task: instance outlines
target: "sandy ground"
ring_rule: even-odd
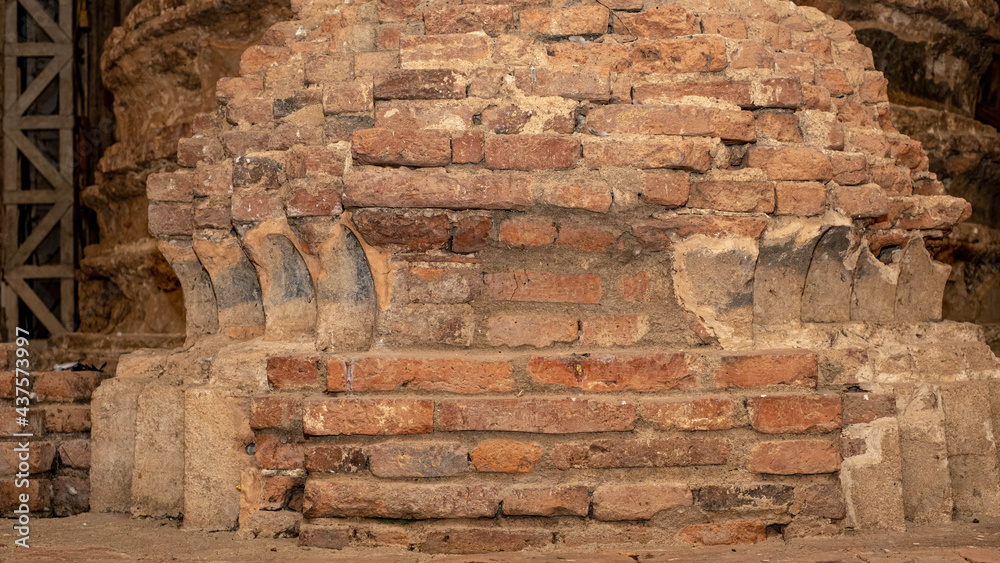
[[[272,539],[240,540],[233,532],[207,533],[182,531],[176,521],[152,519],[134,520],[122,515],[86,514],[68,518],[32,520],[29,550],[14,546],[13,520],[5,520],[0,535],[0,562],[34,561],[55,562],[183,561],[255,562],[259,561],[396,563],[432,561],[492,563],[539,562],[618,563],[664,563],[670,561],[704,563],[765,561],[769,562],[822,563],[840,562],[865,563],[1000,563],[1000,523],[978,524],[956,524],[944,527],[922,528],[903,533],[849,536],[835,539],[783,541],[776,538],[752,546],[672,547],[656,550],[646,548],[633,551],[612,550],[605,552],[573,553],[569,552],[431,556],[402,551],[337,551],[298,547],[296,539]]]

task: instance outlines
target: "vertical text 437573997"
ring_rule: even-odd
[[[33,433],[23,431],[12,434],[16,440],[12,442],[18,462],[18,469],[15,475],[15,485],[18,507],[13,512],[18,516],[14,529],[18,536],[14,543],[28,549],[30,534],[30,494],[29,490],[30,443]],[[30,401],[30,359],[28,330],[16,327],[16,358],[14,388],[15,412],[17,426],[24,431],[29,425]]]

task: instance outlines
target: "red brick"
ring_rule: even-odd
[[[268,189],[279,188],[279,176],[284,163],[271,158],[259,157],[236,158],[233,169],[233,187],[250,187],[257,186]]]
[[[542,194],[540,200],[540,204],[573,209],[584,209],[598,213],[606,213],[610,210],[612,203],[611,187],[603,179],[587,176],[582,178],[564,179],[547,179],[541,182]]]
[[[747,28],[745,22],[739,15],[730,13],[707,13],[702,15],[702,21],[703,33],[708,34],[716,34],[733,39],[747,39]]]
[[[880,418],[896,417],[896,400],[894,395],[888,394],[853,393],[844,394],[843,413],[844,425],[869,423]]]
[[[244,51],[241,57],[239,72],[242,76],[255,75],[261,73],[268,68],[287,61],[291,57],[292,53],[290,48],[282,46],[260,45],[254,45]]]
[[[840,469],[841,457],[837,448],[832,442],[821,440],[793,440],[777,442],[764,442],[757,445],[750,454],[749,470],[758,473],[785,475],[835,473]]]
[[[354,224],[367,243],[376,246],[397,246],[412,250],[421,250],[440,249],[445,247],[450,238],[449,221],[445,215],[421,215],[413,213],[370,210],[361,210],[353,216]]]
[[[192,189],[195,196],[231,196],[233,188],[232,181],[233,164],[229,160],[224,163],[219,165],[209,166],[203,166],[198,169],[192,179],[193,183]]]
[[[802,350],[776,350],[739,353],[722,357],[720,366],[715,373],[715,381],[719,387],[756,387],[781,384],[815,387],[817,383],[818,371],[818,358],[814,352]]]
[[[858,186],[835,186],[830,193],[830,205],[836,211],[852,218],[871,217],[878,217],[884,215],[888,212],[888,199],[882,188],[876,184],[865,184]]]
[[[486,139],[485,146],[486,167],[491,169],[512,170],[561,169],[570,168],[577,162],[580,152],[580,141],[571,137],[552,135],[493,135]]]
[[[178,162],[181,166],[193,168],[200,162],[211,164],[221,161],[225,156],[224,150],[218,139],[211,137],[204,137],[200,138],[183,138],[178,141],[178,147],[177,152],[178,158]]]
[[[269,148],[271,140],[271,132],[264,130],[231,130],[222,133],[222,141],[229,155],[239,157],[255,152],[265,151]]]
[[[320,183],[311,181],[304,185],[291,185],[289,193],[289,197],[286,203],[286,213],[288,217],[315,217],[334,216],[338,215],[343,211],[340,194],[340,183]]]
[[[645,169],[672,168],[704,172],[712,167],[713,158],[711,153],[714,143],[708,139],[687,139],[671,137],[630,141],[592,141],[584,144],[584,157],[589,168],[598,169],[607,166],[640,168]]]
[[[673,207],[684,206],[688,200],[690,189],[690,174],[685,172],[665,171],[647,172],[644,176],[644,191],[640,194],[643,202],[651,204]]]
[[[821,483],[798,489],[800,506],[797,516],[816,516],[822,518],[843,519],[846,515],[846,505],[843,491],[837,482],[831,483]]]
[[[303,523],[300,527],[298,545],[300,546],[339,550],[349,546],[354,533],[354,529],[349,527],[335,527],[312,525]],[[408,540],[405,544],[409,545]]]
[[[687,82],[638,85],[633,88],[633,99],[635,103],[644,104],[661,104],[677,102],[688,96],[702,97],[724,101],[743,107],[748,107],[752,105],[750,83],[742,81],[707,81],[705,82]]]
[[[547,36],[599,35],[607,33],[609,22],[609,10],[602,6],[586,6],[586,7],[555,9],[527,9],[519,11],[520,30],[525,33]]]
[[[450,135],[447,131],[423,130],[400,131],[384,129],[368,129],[356,131],[353,136],[352,147],[354,157],[359,164],[430,167],[448,165],[452,160]]]
[[[841,401],[839,397],[825,396],[791,396],[770,395],[758,397],[752,397],[747,400],[751,426],[759,432],[771,434],[794,433],[830,432],[841,428]]]
[[[773,182],[761,181],[738,181],[724,180],[692,182],[687,207],[715,209],[723,211],[769,213],[773,212],[775,207],[775,188]]]
[[[226,118],[229,123],[235,125],[248,124],[252,125],[269,123],[274,120],[273,111],[273,103],[270,99],[252,98],[232,100],[226,108]]]
[[[444,399],[440,401],[440,415],[437,426],[440,431],[489,431],[530,432],[552,434],[564,434],[586,432],[628,431],[634,428],[636,413],[635,405],[628,403],[624,404],[620,401],[607,401],[559,399],[523,399]]]
[[[742,44],[738,53],[731,63],[731,68],[736,69],[771,69],[775,68],[774,54],[772,49],[762,43],[754,41],[745,41]]]
[[[521,209],[534,204],[529,176],[521,174],[464,174],[423,171],[363,169],[358,172],[348,173],[345,177],[344,205],[348,207],[395,207],[463,209]]]
[[[570,247],[589,252],[600,252],[605,250],[613,244],[617,238],[615,233],[602,228],[590,227],[582,224],[572,223],[562,223],[559,228],[559,234],[555,245],[565,247]]]
[[[858,185],[868,182],[867,163],[867,159],[864,154],[854,154],[850,153],[834,152],[831,156],[832,166],[833,164],[834,181],[841,185]]]
[[[323,92],[323,106],[325,115],[332,115],[345,113],[368,112],[372,111],[374,107],[372,84],[371,80],[359,79],[328,85]]]
[[[361,446],[354,445],[324,444],[317,444],[305,448],[305,468],[312,473],[320,472],[333,473],[355,473],[366,470],[368,466],[368,459]]]
[[[423,542],[419,544],[419,551],[425,553],[474,554],[496,552],[517,552],[522,550],[543,548],[553,543],[553,537],[550,532],[537,528],[499,528],[492,526],[477,528],[471,528],[464,526],[439,526],[426,533]]]
[[[282,218],[285,213],[284,207],[280,198],[276,193],[262,193],[258,190],[239,190],[234,193],[232,200],[232,218],[234,222],[248,223]]]
[[[500,242],[505,245],[517,248],[527,248],[541,246],[552,243],[555,239],[557,232],[554,224],[549,220],[522,217],[505,220],[500,226]]]
[[[634,11],[638,11],[642,9],[643,5],[643,0],[604,0],[602,3],[611,10]]]
[[[528,365],[528,374],[534,381],[549,385],[560,385],[577,388],[591,392],[624,391],[637,391],[642,392],[692,388],[696,383],[696,375],[689,367],[687,355],[682,353],[672,354],[657,354],[633,356],[606,355],[574,356],[541,356],[532,358]],[[584,327],[589,322],[585,318]]]
[[[28,422],[28,426],[21,426],[17,423],[20,417],[17,413],[13,405],[8,406],[0,405],[0,437],[11,437],[16,433],[30,433],[37,437],[43,436],[45,432],[45,421],[48,415],[45,408],[34,408],[29,411]],[[50,407],[54,410],[65,410],[71,407],[75,408],[78,406],[68,405]],[[89,425],[89,406],[87,409],[87,421]]]
[[[714,72],[722,70],[728,66],[725,38],[717,36],[694,36],[674,39],[639,39],[634,42],[630,57],[632,63],[631,70],[638,73],[669,73]]]
[[[866,72],[859,90],[859,95],[861,103],[880,103],[889,102],[887,92],[888,80],[879,72]]]
[[[595,274],[566,275],[529,271],[511,271],[503,273],[486,274],[485,279],[488,290],[494,299],[506,301],[529,302],[585,303],[598,303],[603,294],[599,277]]]
[[[488,361],[451,358],[389,358],[371,357],[356,360],[353,369],[353,391],[384,391],[405,389],[436,390],[459,393],[509,392],[513,387],[511,376],[512,369],[510,363],[505,361]]]
[[[901,198],[894,198],[894,203],[899,206],[900,214],[896,222],[896,227],[902,229],[947,229],[952,227],[956,224],[969,218],[972,212],[971,204],[963,199],[950,196],[940,195],[942,196],[917,196]]]
[[[323,52],[317,53],[303,54],[303,77],[306,85],[335,83],[346,84],[352,80],[353,57],[336,53],[328,53]]]
[[[824,88],[809,84],[802,84],[803,98],[803,109],[809,109],[818,110],[826,112],[831,111],[832,107],[832,100],[828,91]]]
[[[755,217],[734,217],[710,215],[678,215],[673,217],[668,217],[646,221],[633,226],[633,233],[645,247],[652,249],[667,249],[672,247],[671,233],[682,237],[697,235],[717,237],[741,236],[754,239],[759,238],[767,224],[767,219]]]
[[[398,51],[382,51],[378,52],[362,52],[354,55],[354,77],[365,77],[376,76],[380,73],[387,71],[392,71],[400,68],[399,55]],[[463,87],[461,83],[450,85],[431,82],[423,84],[415,95],[420,96],[431,96],[433,100],[441,96],[449,97],[454,96],[461,96]],[[411,89],[407,95],[414,95]],[[444,90],[450,88],[449,92]]]
[[[429,265],[406,265],[411,263],[404,263],[393,269],[391,276],[393,302],[458,304],[471,302],[479,293],[482,283],[482,275],[480,269],[473,264],[445,263],[440,268]]]
[[[607,521],[628,520],[647,520],[652,518],[658,513],[693,504],[691,491],[683,485],[652,483],[631,483],[627,484],[602,484],[593,491],[594,519]]]
[[[587,115],[587,126],[591,132],[601,135],[619,133],[629,134],[664,135],[717,136],[727,141],[751,142],[755,140],[754,119],[750,112],[726,110],[683,105],[669,106],[654,106],[620,105],[615,104],[594,109]]]
[[[275,388],[291,388],[304,386],[315,385],[319,384],[318,357],[269,357],[267,361],[267,375],[269,383]]]
[[[91,428],[91,414],[89,405],[45,405],[40,408],[44,414],[46,432],[58,433],[89,432]]]
[[[676,437],[661,439],[603,439],[582,443],[563,443],[556,445],[551,455],[553,464],[560,469],[594,469],[644,467],[673,467],[707,465],[725,465],[732,447],[728,441],[715,438]]]
[[[516,487],[503,499],[502,503],[504,515],[515,516],[576,516],[587,517],[590,506],[590,494],[588,488],[583,485],[565,485],[550,487]]]
[[[389,51],[398,50],[399,46],[399,41],[402,34],[402,30],[397,28],[380,27],[376,39],[376,45],[379,50],[387,50]]]
[[[822,214],[826,208],[826,189],[823,184],[816,182],[778,182],[775,187],[776,215],[793,215],[810,216]]]
[[[347,390],[348,361],[342,358],[336,356],[332,356],[327,359],[326,366],[326,379],[328,392],[342,392]]]
[[[304,445],[299,443],[287,443],[273,434],[258,433],[256,439],[255,462],[260,469],[282,469],[286,470],[303,469],[305,465],[305,452]]]
[[[582,320],[580,341],[583,346],[605,347],[630,346],[640,341],[649,332],[649,318],[645,315],[608,315],[587,317]]]
[[[452,161],[457,164],[475,164],[480,162],[484,159],[485,153],[485,143],[483,131],[478,130],[457,132],[452,135],[451,143],[452,147]]]
[[[311,479],[306,482],[303,515],[308,518],[361,518],[423,519],[438,518],[481,518],[494,517],[499,507],[499,493],[495,488],[481,485],[395,483],[389,488],[378,482],[339,478]]]
[[[373,475],[382,478],[420,478],[453,476],[465,473],[468,469],[468,451],[458,442],[383,442],[372,447],[369,456],[369,469]]]
[[[549,346],[556,342],[575,342],[578,337],[578,322],[575,318],[545,315],[504,315],[488,318],[486,330],[486,343],[491,346],[506,346],[510,347],[529,346],[539,348]]]
[[[61,464],[68,467],[76,469],[89,469],[91,464],[91,452],[90,439],[65,440],[58,446],[58,451]]]
[[[486,241],[492,231],[492,221],[490,217],[484,216],[470,216],[455,221],[452,242],[452,251],[458,253],[469,253],[481,251],[486,248]]]
[[[667,38],[699,34],[701,31],[695,20],[694,14],[678,6],[657,6],[642,13],[616,13],[612,21],[612,25],[616,34],[633,37],[652,38]]]
[[[819,86],[826,88],[833,97],[840,97],[852,94],[854,90],[849,81],[845,72],[841,69],[829,68],[817,68],[815,74],[815,83]]]
[[[764,111],[757,113],[755,123],[758,137],[768,138],[782,142],[797,143],[802,143],[802,137],[799,118],[796,114],[790,113],[779,113],[771,111]]]
[[[188,202],[193,201],[193,195],[195,175],[183,173],[160,173],[158,174],[150,174],[147,178],[147,196],[150,201]]]
[[[795,488],[789,485],[767,484],[757,485],[709,485],[701,486],[697,493],[697,504],[703,510],[713,512],[724,512],[738,510],[787,510],[795,499]]]
[[[657,273],[651,276],[649,272],[641,272],[633,276],[623,276],[621,281],[622,295],[626,301],[634,303],[652,303],[661,300],[670,294],[669,282],[662,273]]]
[[[643,418],[653,424],[660,430],[668,431],[675,430],[687,431],[706,430],[726,430],[736,426],[734,400],[727,398],[646,400],[642,402]]]
[[[513,28],[513,9],[507,5],[464,5],[462,6],[448,6],[430,7],[423,12],[425,34],[432,35],[454,33],[469,33],[479,31],[483,31],[490,35],[495,36],[508,31]]]
[[[20,463],[25,463],[29,474],[45,473],[51,470],[54,462],[56,450],[52,442],[44,441],[31,441],[29,447],[28,460],[20,460],[20,454],[14,449],[18,446],[18,442],[4,442],[0,448],[0,475],[7,476],[13,476],[21,471]]]
[[[216,91],[216,99],[220,104],[224,104],[233,99],[244,98],[249,98],[259,96],[263,91],[264,86],[262,78],[258,77],[224,77],[217,80]]]
[[[377,5],[379,22],[388,22],[417,20],[421,19],[421,12],[417,7],[419,0],[378,0]]]
[[[679,537],[688,543],[694,546],[750,544],[761,542],[766,539],[765,522],[758,520],[740,520],[715,523],[688,525],[679,532]]]
[[[747,166],[764,170],[772,180],[783,180],[802,181],[819,180],[826,181],[832,179],[833,175],[832,163],[829,157],[819,150],[805,147],[762,147],[754,146],[749,149],[748,153]]]
[[[49,479],[30,479],[26,487],[15,487],[15,479],[2,479],[0,483],[0,515],[7,518],[18,516],[13,511],[19,509],[20,503],[18,501],[20,493],[29,495],[28,509],[32,513],[48,512],[51,508],[52,484]]]
[[[518,70],[514,72],[517,87],[529,96],[550,97],[561,97],[580,101],[607,102],[611,95],[610,73],[605,69],[588,65],[577,67],[571,70],[547,69],[543,68]]]
[[[475,470],[481,472],[508,473],[530,473],[541,457],[542,449],[538,444],[504,440],[487,440],[479,443],[471,453],[470,458]]]
[[[291,429],[302,424],[302,397],[294,396],[271,395],[264,397],[254,397],[251,401],[250,426],[255,429],[272,428]]]
[[[373,83],[374,99],[461,99],[466,97],[467,80],[464,74],[449,70],[441,70],[437,69],[429,70],[408,69],[404,70],[393,70],[375,74]]]
[[[403,35],[400,40],[400,61],[403,66],[424,66],[429,65],[450,66],[456,64],[480,64],[484,61],[489,61],[492,56],[493,39],[483,34],[471,33],[420,36],[416,35]]]
[[[869,168],[872,183],[880,185],[888,195],[904,196],[908,196],[912,194],[912,182],[911,173],[909,169],[903,166],[887,165],[878,165]]]
[[[599,75],[611,72],[623,72],[627,70],[630,64],[629,57],[630,49],[628,45],[616,42],[600,42],[580,43],[568,42],[554,42],[546,44],[546,52],[550,63],[558,67],[572,67],[572,65],[582,65],[570,71],[558,71],[562,74],[578,71],[592,73]],[[524,50],[523,43],[514,43],[519,50]],[[522,75],[529,79],[531,73]]]
[[[797,109],[803,107],[804,101],[801,81],[797,78],[776,78],[754,83],[751,88],[752,101],[753,107],[764,108],[774,108]]]
[[[303,406],[303,422],[305,433],[312,435],[382,435],[430,433],[433,429],[434,406],[432,401],[397,399],[350,399],[315,398],[306,400]]]
[[[59,372],[35,372],[32,384],[32,389],[40,400],[55,401],[72,401],[89,400],[94,389],[100,384],[101,376],[98,372],[84,372],[63,371]]]

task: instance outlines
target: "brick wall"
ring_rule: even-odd
[[[429,552],[471,552],[598,544],[727,544],[864,529],[898,529],[920,509],[905,508],[900,445],[917,434],[896,412],[903,383],[988,383],[998,376],[996,361],[976,331],[939,320],[947,268],[931,260],[924,243],[969,214],[967,202],[943,195],[919,145],[892,129],[883,79],[847,25],[785,2],[535,2],[297,2],[297,19],[274,26],[242,59],[239,76],[218,82],[219,111],[196,118],[194,137],[179,142],[177,159],[188,169],[149,177],[150,228],[185,288],[189,347],[160,361],[183,393],[184,487],[170,501],[184,505],[185,526],[218,529],[238,526],[246,536],[298,534],[303,544],[326,547],[393,545]],[[150,368],[138,359],[119,369],[123,396]],[[995,443],[974,466],[981,483],[997,475]],[[102,420],[108,440],[123,431]]]

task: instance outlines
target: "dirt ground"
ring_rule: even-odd
[[[67,518],[33,520],[31,524],[30,549],[14,546],[13,520],[6,520],[0,533],[0,562],[37,562],[193,561],[236,562],[246,563],[259,561],[400,563],[431,561],[446,561],[452,563],[576,562],[581,563],[664,563],[670,561],[704,563],[730,562],[847,563],[1000,563],[1000,523],[978,524],[956,524],[944,527],[922,528],[903,533],[876,535],[855,535],[835,539],[782,541],[776,538],[753,546],[683,547],[580,553],[569,552],[431,556],[402,551],[337,551],[298,547],[296,539],[239,540],[234,533],[201,533],[181,530],[175,521],[151,519],[134,520],[122,515],[86,514]]]

